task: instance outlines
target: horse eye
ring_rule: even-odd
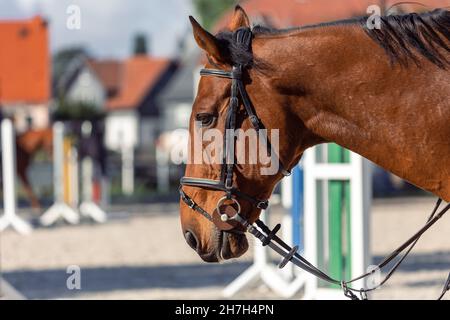
[[[201,124],[202,127],[206,127],[211,126],[215,119],[215,117],[213,114],[205,113],[201,113],[196,115],[196,121],[201,123]]]

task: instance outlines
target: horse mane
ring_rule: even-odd
[[[369,17],[361,17],[300,27],[284,29],[275,29],[257,25],[252,28],[252,32],[255,37],[267,35],[276,35],[314,28],[318,28],[347,25],[353,25],[361,27],[370,38],[383,48],[390,59],[393,63],[397,62],[408,67],[408,62],[412,61],[418,66],[420,66],[418,56],[421,55],[439,67],[445,69],[450,62],[441,52],[440,48],[450,53],[450,47],[446,42],[450,42],[450,11],[443,9],[437,9],[433,11],[422,13],[413,13],[401,15],[392,15],[380,17],[380,28],[376,28],[370,29],[367,22]],[[253,54],[245,48],[240,48],[234,45],[231,31],[222,31],[217,34],[217,38],[221,47],[229,57],[229,64],[240,64],[248,68],[258,63],[254,61]]]
[[[450,53],[450,49],[446,41],[450,42],[450,12],[446,10],[436,9],[434,11],[420,14],[414,13],[403,15],[397,15],[381,17],[381,29],[369,29],[365,20],[360,22],[368,35],[385,50],[388,55],[393,62],[397,61],[407,66],[408,60],[412,60],[415,64],[419,66],[419,62],[417,58],[417,52],[421,55],[437,66],[444,69],[450,62],[440,51],[439,48],[443,48]]]

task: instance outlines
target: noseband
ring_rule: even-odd
[[[239,105],[239,96],[253,127],[258,132],[262,127],[262,123],[256,115],[242,80],[243,66],[238,64],[229,71],[214,69],[201,69],[200,76],[211,76],[232,79],[230,101],[227,111],[225,126],[223,163],[221,169],[220,180],[216,180],[188,177],[181,178],[179,190],[181,199],[188,207],[202,215],[217,226],[220,230],[229,232],[240,233],[242,228],[260,240],[263,246],[268,246],[276,252],[283,258],[279,265],[281,269],[289,262],[324,281],[341,286],[345,296],[354,300],[359,300],[355,293],[359,293],[362,299],[367,299],[367,293],[378,288],[387,281],[412,249],[423,234],[443,216],[446,212],[450,211],[450,204],[446,205],[442,210],[438,211],[443,200],[439,199],[426,224],[415,234],[377,265],[379,269],[383,268],[404,252],[402,256],[394,265],[380,284],[368,289],[360,289],[348,287],[357,281],[372,276],[375,269],[351,280],[341,281],[331,277],[313,265],[297,252],[298,246],[292,248],[276,235],[280,228],[280,223],[272,230],[260,220],[256,220],[254,225],[241,215],[241,205],[239,200],[249,201],[256,209],[266,209],[269,201],[258,199],[239,190],[233,186],[234,168],[235,164],[233,155],[234,135],[228,135],[227,132],[234,132],[236,128],[236,117]],[[218,201],[215,211],[219,218],[212,215],[200,206],[189,196],[183,190],[183,186],[194,187],[224,192],[224,196]],[[247,50],[251,50],[251,44],[252,34],[249,28],[239,28],[233,35],[234,44],[243,47]],[[222,208],[226,201],[230,202],[237,207],[237,211],[230,212],[226,210],[222,212]],[[291,175],[278,158],[280,174],[286,176]],[[439,298],[440,300],[450,288],[450,274]],[[267,138],[267,146],[271,154],[270,142]]]

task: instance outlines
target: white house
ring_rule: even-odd
[[[105,144],[108,149],[118,151],[125,149],[130,150],[140,147],[152,147],[160,131],[163,122],[160,118],[164,108],[157,98],[159,94],[167,84],[176,70],[176,63],[168,59],[151,57],[144,55],[137,55],[124,60],[96,60],[83,58],[75,62],[75,66],[65,78],[64,91],[64,100],[74,102],[85,102],[96,106],[105,112]]]

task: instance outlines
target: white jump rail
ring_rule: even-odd
[[[17,205],[16,198],[16,168],[15,163],[16,157],[16,153],[14,140],[15,138],[13,125],[11,119],[4,119],[1,124],[1,134],[2,156],[3,190],[4,214],[0,219],[0,232],[10,227],[22,234],[27,234],[31,233],[32,229],[31,225],[17,215],[16,209]]]
[[[0,233],[7,228],[10,227],[22,234],[30,234],[32,230],[31,225],[16,214],[16,169],[15,165],[16,161],[15,138],[13,125],[11,120],[5,118],[1,123],[1,135],[3,182],[4,215],[0,219]],[[24,300],[25,297],[0,276],[0,300]]]

